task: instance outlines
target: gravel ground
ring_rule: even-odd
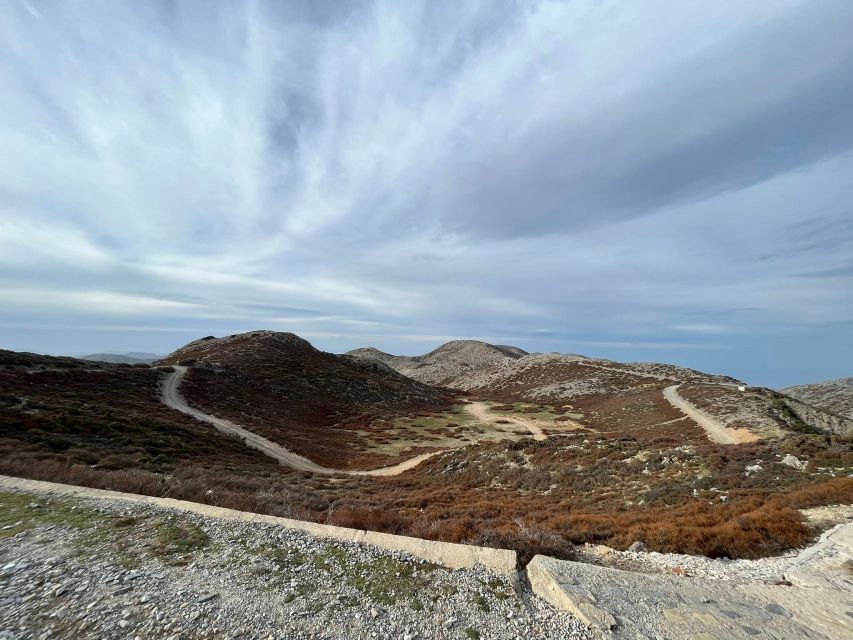
[[[203,638],[308,638],[325,639],[398,638],[408,640],[434,638],[554,638],[585,639],[591,637],[575,618],[558,612],[528,592],[515,593],[508,580],[481,569],[449,570],[399,553],[314,538],[302,533],[264,524],[228,522],[142,505],[118,504],[110,501],[49,498],[21,493],[0,493],[0,640],[40,638],[167,638],[171,640]]]

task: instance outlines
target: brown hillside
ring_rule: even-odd
[[[267,331],[257,331],[218,339],[211,337],[192,342],[163,359],[159,364],[181,364],[191,366],[181,391],[191,404],[212,414],[234,421],[319,463],[337,468],[378,466],[387,460],[362,456],[354,444],[359,427],[368,425],[378,418],[417,414],[450,408],[450,394],[405,377],[383,364],[320,351],[295,334]]]

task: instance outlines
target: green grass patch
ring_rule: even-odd
[[[210,539],[201,527],[193,523],[177,521],[162,521],[155,524],[154,543],[151,551],[157,556],[169,562],[184,560],[186,556],[205,548],[210,544]]]
[[[472,601],[481,611],[486,612],[490,612],[491,608],[488,602],[484,596],[480,594],[478,594],[473,597]]]
[[[82,507],[70,500],[46,499],[28,494],[4,492],[0,494],[0,539],[13,536],[20,532],[41,526],[53,525],[78,530],[85,530],[104,525],[108,521],[108,517],[93,510]]]
[[[429,574],[439,567],[430,563],[402,562],[389,557],[382,557],[367,561],[359,560],[343,549],[336,547],[329,547],[326,551],[313,556],[311,560],[316,569],[327,572],[343,580],[346,584],[377,602],[386,605],[394,605],[402,602],[417,610],[422,609],[421,597],[425,595],[427,590],[433,587]]]
[[[0,493],[0,539],[12,536],[20,532],[45,526],[59,526],[78,532],[73,544],[76,555],[87,557],[103,554],[121,566],[132,568],[140,565],[141,558],[154,556],[170,564],[184,564],[188,557],[208,546],[210,541],[206,533],[196,524],[176,519],[132,517],[99,512],[72,498],[50,498],[22,493]]]

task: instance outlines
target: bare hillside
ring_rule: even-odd
[[[789,387],[781,391],[798,400],[845,418],[853,419],[853,377],[847,377],[823,382]]]

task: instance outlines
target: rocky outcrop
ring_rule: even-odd
[[[853,377],[847,377],[823,382],[794,386],[780,390],[784,393],[799,401],[834,414],[844,419],[853,420]]]
[[[788,396],[784,401],[787,406],[804,422],[809,425],[824,432],[839,435],[850,435],[853,431],[853,419],[846,418],[829,412]]]

